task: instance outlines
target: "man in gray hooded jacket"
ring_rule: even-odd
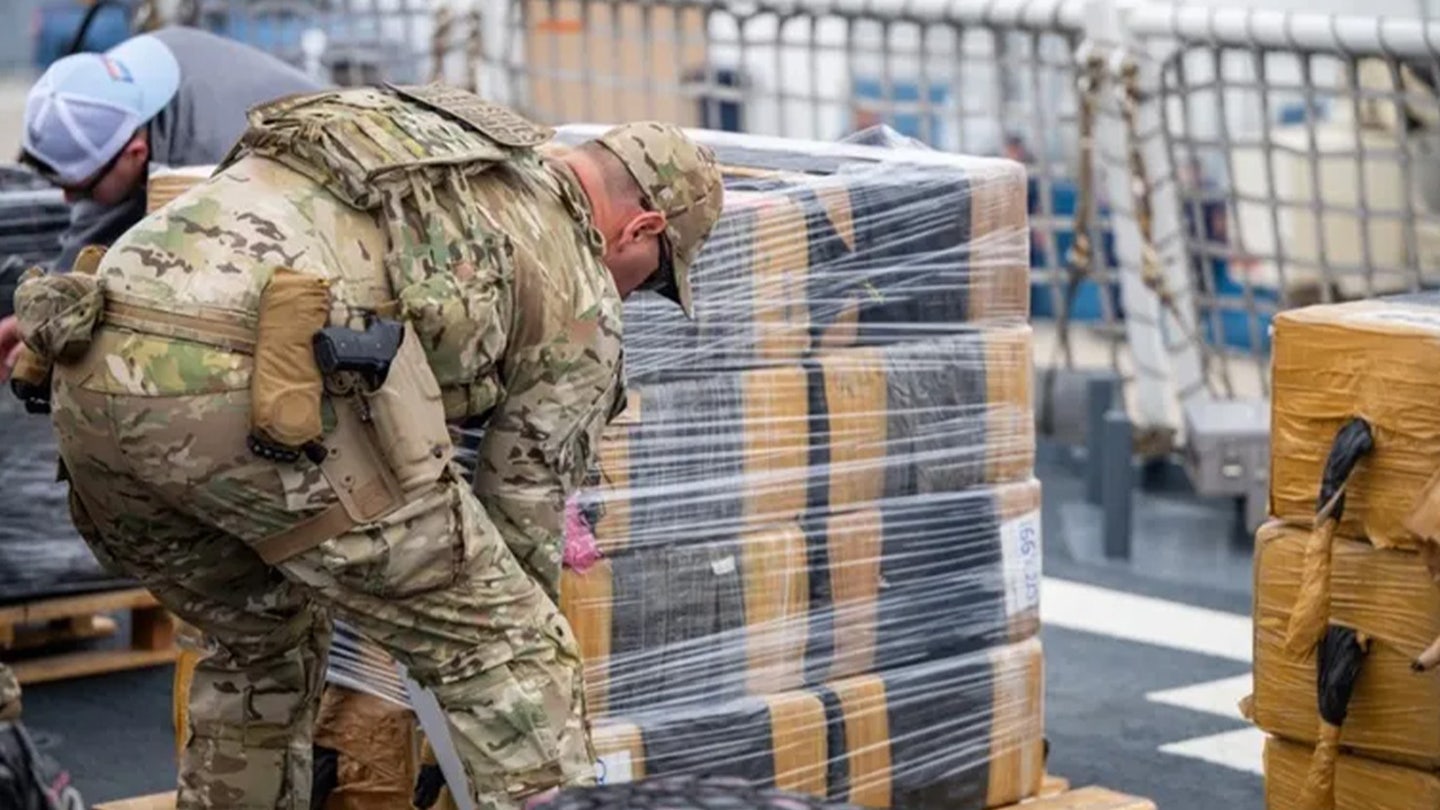
[[[195,28],[169,27],[131,38],[105,53],[78,53],[53,62],[29,93],[25,111],[22,161],[63,191],[71,208],[71,223],[61,238],[62,253],[49,269],[66,273],[82,247],[93,244],[109,245],[145,214],[147,181],[150,165],[184,166],[217,164],[245,130],[247,109],[259,103],[290,94],[320,90],[323,85],[277,58],[249,46]],[[8,378],[18,346],[9,301],[0,302],[0,382]]]

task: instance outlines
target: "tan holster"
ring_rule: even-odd
[[[430,490],[441,480],[453,458],[453,443],[447,427],[440,388],[414,330],[407,328],[383,384],[373,391],[355,390],[344,396],[330,396],[336,415],[336,427],[324,440],[325,453],[319,467],[339,499],[337,504],[289,529],[256,542],[253,547],[265,562],[275,565],[360,525],[377,521]]]

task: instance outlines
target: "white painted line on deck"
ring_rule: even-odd
[[[1250,672],[1242,675],[1146,694],[1148,701],[1243,721],[1238,707],[1239,701],[1253,691],[1253,677]]]
[[[1042,624],[1249,664],[1252,660],[1252,625],[1250,617],[1048,577],[1042,580],[1041,612]],[[1263,776],[1264,733],[1253,726],[1161,745],[1159,751],[1176,756],[1200,760],[1214,765]],[[1238,702],[1252,691],[1253,675],[1248,672],[1236,676],[1153,692],[1145,695],[1147,701],[1245,722],[1238,709]]]
[[[1070,581],[1047,577],[1042,580],[1041,599],[1041,619],[1043,624],[1247,663],[1252,661],[1252,625],[1249,617]]]
[[[1257,728],[1250,727],[1160,746],[1159,750],[1164,753],[1196,759],[1232,769],[1263,776],[1263,752],[1266,734]]]

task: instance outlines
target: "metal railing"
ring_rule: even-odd
[[[1433,87],[1440,27],[1420,17],[1384,18],[1102,0],[1026,0],[1010,3],[959,0],[724,2],[712,0],[510,0],[503,51],[492,58],[508,100],[547,120],[614,120],[659,114],[692,125],[829,140],[882,121],[935,148],[1021,158],[1032,172],[1033,296],[1040,364],[1063,370],[1107,365],[1128,380],[1130,410],[1144,445],[1163,452],[1181,429],[1185,405],[1208,399],[1268,397],[1269,320],[1284,307],[1432,287],[1440,274],[1440,116]]]
[[[1108,369],[1125,379],[1128,408],[1147,448],[1163,453],[1181,431],[1185,405],[1212,399],[1268,397],[1269,320],[1285,307],[1432,287],[1440,274],[1440,124],[1433,78],[1440,73],[1440,27],[1418,6],[1397,16],[1368,17],[1118,0],[321,0],[284,3],[201,0],[213,20],[304,12],[327,41],[322,52],[289,44],[272,48],[342,81],[441,79],[471,87],[547,122],[609,122],[653,116],[692,126],[829,141],[882,122],[937,149],[1014,157],[1030,169],[1032,307],[1038,366],[1047,371]]]

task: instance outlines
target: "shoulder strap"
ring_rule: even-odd
[[[421,87],[420,94],[360,86],[285,97],[253,107],[248,113],[249,125],[221,168],[251,153],[274,159],[312,179],[353,207],[370,211],[413,194],[416,174],[435,175],[451,168],[467,175],[515,158],[522,144],[545,138],[545,130],[493,105],[471,104],[454,92],[433,92]],[[475,122],[489,122],[483,129]],[[442,110],[436,100],[448,106]]]
[[[386,87],[399,96],[446,115],[469,126],[502,146],[519,149],[532,149],[549,141],[554,135],[554,129],[529,120],[510,109],[493,103],[465,90],[437,83],[426,85],[398,85],[387,83]]]

